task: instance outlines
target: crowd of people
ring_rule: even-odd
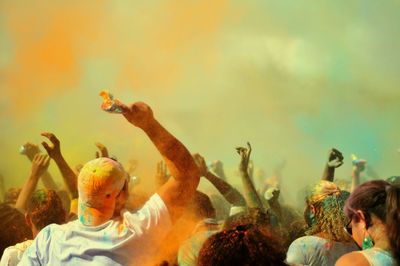
[[[139,102],[126,106],[121,104],[121,112],[128,122],[142,130],[151,141],[164,160],[158,163],[155,177],[156,191],[148,197],[136,192],[132,194],[135,181],[121,163],[109,156],[106,146],[96,143],[100,150],[95,159],[76,167],[71,167],[62,154],[59,140],[53,133],[45,132],[41,134],[50,142],[41,142],[46,154],[42,154],[37,145],[26,143],[21,151],[32,163],[30,174],[21,188],[3,188],[3,199],[0,205],[0,265],[199,265],[203,266],[236,265],[315,265],[319,266],[370,265],[379,266],[400,265],[400,177],[394,177],[360,182],[360,175],[365,168],[366,161],[355,158],[353,164],[352,183],[341,184],[335,180],[335,169],[343,164],[343,155],[336,149],[330,149],[322,176],[315,184],[304,189],[304,209],[300,210],[282,203],[280,196],[279,170],[272,179],[255,182],[251,157],[252,148],[250,144],[236,148],[242,187],[234,187],[225,174],[222,162],[216,161],[210,166],[200,154],[193,154],[156,119],[151,108],[146,103]],[[48,171],[49,161],[55,161],[65,185],[63,189],[59,188]],[[201,177],[215,187],[218,194],[198,190]],[[39,179],[43,183],[44,189],[38,189]]]

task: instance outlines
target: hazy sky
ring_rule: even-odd
[[[295,1],[291,0],[227,1],[222,0],[186,1],[2,1],[0,5],[0,86],[2,94],[0,101],[0,148],[2,152],[0,171],[6,178],[7,186],[20,185],[29,173],[30,165],[18,152],[19,146],[27,141],[41,143],[40,131],[52,131],[60,138],[65,157],[73,165],[88,161],[96,150],[94,142],[99,141],[107,145],[111,153],[124,163],[133,158],[140,160],[137,173],[145,182],[151,183],[156,161],[160,159],[155,149],[140,130],[134,128],[117,115],[108,114],[100,110],[101,100],[97,92],[107,89],[123,102],[145,101],[151,105],[157,118],[193,152],[200,152],[209,161],[217,159],[223,160],[234,184],[234,170],[239,159],[233,148],[250,140],[254,148],[253,159],[257,168],[263,168],[269,176],[274,166],[285,159],[287,163],[283,173],[286,185],[302,184],[319,178],[328,148],[337,147],[346,157],[345,165],[337,172],[338,177],[348,178],[351,170],[350,154],[354,153],[366,159],[382,177],[399,174],[400,85],[400,27],[400,1],[342,1]],[[51,170],[55,177],[59,175],[53,162]]]

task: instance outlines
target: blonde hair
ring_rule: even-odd
[[[308,235],[323,234],[323,237],[333,241],[344,242],[350,241],[350,237],[346,233],[344,229],[348,220],[344,214],[343,209],[345,202],[345,196],[336,184],[323,180],[312,188],[306,199],[306,203],[309,207],[313,206],[315,211],[314,216],[315,217],[314,221],[306,233]]]

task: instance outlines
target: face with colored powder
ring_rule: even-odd
[[[114,217],[120,215],[121,210],[125,208],[126,203],[129,197],[129,178],[127,178],[124,184],[123,188],[117,197],[114,210]]]

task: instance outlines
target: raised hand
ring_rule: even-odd
[[[199,170],[200,175],[202,176],[206,176],[209,170],[204,159],[200,154],[197,153],[193,155],[194,160]]]
[[[322,176],[322,180],[326,180],[332,182],[334,181],[335,169],[339,167],[343,164],[343,157],[342,153],[338,150],[334,148],[333,148],[328,151],[328,161],[325,166],[324,169]]]
[[[365,170],[365,166],[367,163],[368,162],[364,159],[360,159],[356,157],[353,153],[352,158],[353,172],[361,173],[361,172]]]
[[[47,169],[50,163],[50,158],[48,155],[40,154],[36,154],[34,157],[32,162],[31,175],[32,176],[39,178]]]
[[[95,156],[97,158],[103,157],[107,157],[108,159],[109,155],[108,150],[106,147],[106,146],[99,142],[96,142],[95,144],[98,148],[100,152],[96,151]]]
[[[131,106],[122,105],[124,112],[123,114],[126,119],[132,124],[140,128],[145,128],[149,123],[154,121],[153,111],[152,110],[146,103],[140,102],[136,102],[136,103],[129,105]]]
[[[16,202],[15,207],[23,213],[25,213],[28,202],[32,194],[35,190],[39,179],[46,171],[50,163],[50,159],[48,155],[40,154],[36,154],[32,160],[31,173],[29,177],[26,181],[18,197]]]
[[[40,134],[50,140],[51,144],[49,144],[43,140],[42,145],[45,149],[50,157],[55,161],[59,169],[70,194],[71,198],[77,198],[78,194],[77,189],[77,177],[71,168],[65,160],[61,152],[59,139],[52,133],[48,132],[44,132]]]
[[[241,157],[239,168],[243,186],[244,196],[245,199],[249,208],[257,208],[264,211],[270,207],[268,206],[264,206],[261,200],[249,175],[248,169],[249,165],[251,152],[252,150],[251,146],[249,142],[247,142],[247,148],[243,147],[237,147],[236,150]]]
[[[29,142],[25,143],[27,144],[22,145],[20,150],[20,154],[25,155],[27,156],[30,161],[32,161],[35,155],[40,152],[40,150],[38,146]]]
[[[350,192],[354,191],[354,190],[360,183],[360,173],[365,170],[365,166],[367,162],[366,160],[357,158],[357,156],[353,154],[351,155],[353,168],[352,169],[352,181],[351,190]]]
[[[212,162],[210,166],[211,170],[218,176],[220,176],[218,177],[224,176],[223,165],[222,161],[216,160]]]
[[[239,169],[241,171],[248,171],[248,169],[250,158],[251,153],[252,149],[250,144],[251,143],[247,142],[247,148],[242,147],[238,147],[236,148],[237,152],[241,157],[242,158],[241,161]]]
[[[328,155],[328,159],[327,166],[329,167],[336,168],[340,167],[343,163],[343,160],[344,158],[341,152],[334,148],[333,148],[329,151]]]
[[[42,145],[45,149],[50,157],[55,160],[60,159],[58,158],[62,157],[60,147],[60,142],[58,138],[52,133],[48,132],[42,132],[41,135],[49,139],[51,143],[51,145],[44,141],[41,143]]]

